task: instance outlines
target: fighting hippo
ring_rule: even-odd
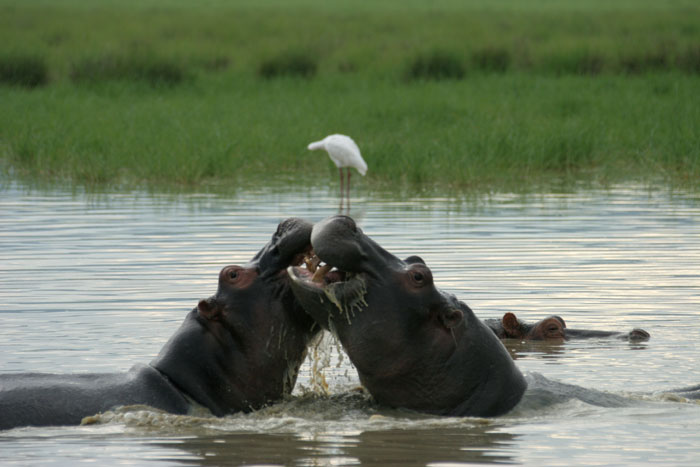
[[[435,287],[431,271],[419,256],[412,256],[402,261],[384,249],[364,234],[351,217],[335,216],[315,225],[310,240],[316,255],[325,265],[315,268],[289,267],[288,272],[293,281],[292,290],[304,308],[319,324],[336,335],[358,372],[361,382],[379,403],[439,415],[494,416],[506,413],[518,403],[526,388],[525,380],[499,339],[478,319],[467,305]]]
[[[625,332],[590,330],[573,329],[567,328],[565,321],[559,316],[551,316],[532,324],[527,323],[517,318],[514,313],[505,313],[501,320],[495,319],[487,319],[483,321],[500,339],[543,340],[564,340],[584,338],[599,338],[612,337],[625,340],[634,341],[648,340],[650,337],[649,333],[641,329],[636,328],[629,332]]]
[[[218,289],[214,296],[199,303],[186,317],[181,326],[149,365],[138,364],[125,373],[101,374],[6,374],[0,376],[0,429],[31,425],[35,426],[79,424],[83,417],[124,405],[142,404],[176,414],[187,414],[194,403],[204,406],[217,416],[258,408],[291,392],[295,382],[297,371],[305,357],[308,342],[320,329],[295,300],[290,288],[286,268],[301,261],[310,244],[311,223],[292,218],[280,223],[270,242],[245,266],[227,266],[220,271]]]

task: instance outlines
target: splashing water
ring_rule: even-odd
[[[307,361],[303,365],[299,380],[293,394],[301,396],[310,394],[328,396],[348,388],[357,389],[360,385],[351,362],[347,358],[345,353],[336,337],[330,332],[322,332],[310,346],[310,350],[307,357]]]
[[[324,288],[324,292],[331,302],[335,304],[341,314],[343,314],[347,320],[348,324],[351,324],[351,317],[354,317],[356,312],[360,312],[367,304],[365,297],[367,293],[366,283],[364,277],[358,275],[347,281],[339,283],[334,283],[330,284]],[[342,301],[340,297],[343,297]]]

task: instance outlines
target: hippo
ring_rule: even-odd
[[[650,334],[644,330],[636,328],[629,332],[571,329],[567,327],[565,321],[560,317],[555,315],[548,317],[533,324],[529,324],[517,318],[515,314],[509,312],[504,314],[501,320],[495,319],[487,319],[483,321],[500,339],[541,340],[563,340],[587,338],[599,338],[612,337],[624,340],[635,341],[643,341],[650,339]]]
[[[519,402],[526,388],[526,381],[501,342],[491,330],[477,318],[469,307],[454,296],[441,291],[435,286],[431,271],[420,257],[414,256],[402,260],[385,250],[362,232],[351,217],[338,215],[317,223],[311,233],[311,243],[317,259],[324,264],[308,268],[293,266],[288,268],[294,294],[304,308],[320,326],[334,333],[357,370],[361,382],[377,402],[384,405],[438,415],[490,417],[507,413]]]
[[[150,364],[138,364],[124,373],[96,374],[45,374],[33,373],[0,375],[0,429],[28,426],[69,425],[79,424],[84,417],[125,405],[145,405],[175,414],[188,414],[197,406],[202,406],[218,417],[238,411],[251,411],[281,398],[292,391],[298,370],[306,355],[307,344],[320,330],[311,317],[305,313],[292,294],[286,268],[302,261],[305,252],[310,249],[311,224],[297,218],[290,218],[280,223],[271,240],[244,266],[226,266],[221,270],[216,295],[204,300],[188,313],[180,327]]]

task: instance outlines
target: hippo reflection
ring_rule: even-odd
[[[335,333],[357,370],[362,383],[379,403],[440,415],[497,416],[507,412],[517,404],[526,389],[525,380],[502,344],[492,331],[478,319],[467,305],[435,287],[431,271],[420,257],[412,256],[402,261],[384,249],[364,234],[351,217],[335,216],[315,225],[311,235],[311,242],[316,255],[325,264],[314,271],[298,267],[289,267],[293,292],[308,313],[323,327]]]
[[[31,425],[37,426],[79,424],[83,417],[124,405],[142,404],[176,414],[187,414],[194,403],[204,406],[217,416],[255,409],[289,394],[294,386],[298,369],[305,358],[307,343],[320,330],[295,300],[290,288],[286,267],[300,263],[308,248],[312,224],[293,218],[280,223],[270,242],[263,247],[246,266],[227,266],[220,272],[218,290],[214,296],[202,302],[186,316],[181,326],[149,365],[135,365],[127,373],[58,375],[33,373],[0,375],[0,429]]]

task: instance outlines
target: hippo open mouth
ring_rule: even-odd
[[[351,218],[344,216],[337,216],[318,223],[314,226],[311,236],[312,249],[304,258],[302,265],[288,267],[287,272],[292,281],[292,286],[296,296],[313,316],[319,319],[320,315],[311,311],[319,305],[323,308],[330,302],[335,305],[335,309],[350,323],[353,316],[367,306],[366,299],[368,282],[377,280],[383,265],[393,264],[398,260],[366,237]],[[326,308],[326,313],[334,314]]]
[[[306,297],[301,302],[308,304],[309,300],[318,299],[318,303],[329,302],[335,305],[336,312],[344,317],[347,324],[351,324],[353,316],[367,305],[365,298],[367,291],[366,281],[364,274],[345,271],[334,266],[330,263],[324,263],[313,250],[304,259],[304,266],[289,266],[287,272],[292,281],[292,286],[296,289],[298,296]],[[326,328],[335,330],[330,318],[333,313],[329,313],[329,318]]]
[[[303,259],[303,264],[305,268],[299,266],[289,266],[288,272],[291,268],[290,275],[293,279],[309,281],[312,286],[323,287],[330,284],[344,281],[349,274],[345,271],[340,270],[333,265],[324,263],[316,254],[312,249]]]
[[[303,281],[308,286],[317,288],[340,282],[351,280],[355,273],[369,272],[368,263],[368,254],[372,250],[371,245],[365,245],[367,239],[356,225],[352,218],[345,216],[338,216],[322,221],[315,225],[311,233],[311,241],[312,249],[304,259],[305,268],[298,268],[288,269],[289,275],[294,279]]]
[[[314,297],[323,303],[325,298],[332,303],[345,318],[350,323],[353,316],[367,304],[364,298],[367,292],[365,274],[345,271],[337,268],[329,263],[324,263],[312,250],[304,259],[304,266],[289,266],[287,271],[298,294],[306,297],[305,303]]]

